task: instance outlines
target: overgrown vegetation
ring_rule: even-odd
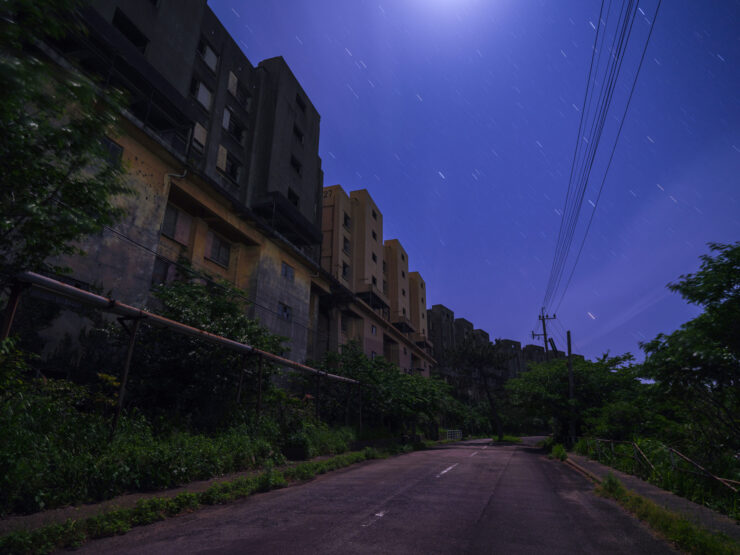
[[[380,458],[386,455],[371,448],[365,450],[343,454],[325,460],[304,462],[280,471],[271,467],[260,474],[217,483],[200,493],[183,492],[169,498],[154,497],[140,500],[134,508],[114,510],[78,521],[70,520],[60,524],[54,524],[32,531],[19,531],[8,534],[0,538],[0,551],[7,553],[45,553],[64,548],[76,548],[91,539],[127,533],[132,527],[149,524],[180,514],[193,511],[204,505],[224,504],[257,493],[283,487],[291,482],[306,480],[318,475],[366,460]]]
[[[70,33],[81,33],[84,29],[75,21],[74,9],[83,4],[80,0],[6,0],[0,6],[0,119],[3,129],[0,139],[0,174],[4,178],[0,193],[0,292],[10,287],[13,277],[21,270],[63,269],[51,262],[53,256],[80,252],[75,240],[100,231],[123,214],[113,201],[115,195],[126,192],[122,167],[117,163],[107,163],[108,154],[104,145],[106,135],[114,132],[121,105],[121,96],[115,91],[103,91],[81,74],[72,70],[61,71],[53,64],[45,62],[38,49],[41,41],[60,38]]]
[[[628,510],[682,550],[689,553],[710,555],[725,554],[729,555],[740,553],[740,545],[725,535],[712,533],[665,509],[645,498],[624,488],[620,481],[610,473],[597,488],[597,492],[606,497],[614,499]]]
[[[740,242],[730,245],[710,244],[713,255],[703,256],[700,271],[683,277],[668,288],[682,294],[687,301],[701,305],[705,312],[669,335],[662,335],[643,345],[647,356],[643,364],[635,364],[631,356],[604,357],[594,362],[574,360],[575,400],[568,400],[568,371],[565,361],[558,360],[538,365],[506,385],[513,403],[526,410],[527,417],[549,420],[555,442],[567,443],[568,424],[572,416],[578,436],[614,440],[606,443],[583,439],[576,446],[577,451],[628,472],[637,474],[667,489],[740,519],[740,496],[708,474],[726,478],[735,489],[740,485],[740,392],[740,338],[736,330],[740,317]],[[671,447],[698,463],[705,471],[684,461]]]

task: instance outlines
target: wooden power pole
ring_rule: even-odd
[[[567,355],[568,373],[569,395],[569,432],[571,447],[575,444],[576,440],[575,423],[575,408],[574,404],[575,400],[574,393],[574,380],[572,360],[571,337],[571,333],[569,329],[567,332]]]
[[[556,318],[556,315],[549,316],[545,312],[544,306],[540,314],[538,318],[542,323],[542,333],[537,333],[532,332],[533,339],[537,337],[544,337],[545,361],[549,360],[549,354],[548,339],[546,325],[547,320],[552,320]]]

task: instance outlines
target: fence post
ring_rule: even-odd
[[[0,340],[4,340],[9,336],[19,302],[22,291],[25,286],[18,282],[14,282],[12,286],[10,295],[4,312],[2,326],[0,329]]]
[[[263,371],[263,359],[262,355],[258,355],[258,387],[257,410],[257,416],[259,417],[261,416],[262,400],[262,393]]]
[[[111,430],[110,438],[112,439],[116,431],[122,410],[131,361],[137,332],[142,318],[137,318],[133,320],[133,327],[129,330],[124,323],[124,319],[119,319],[119,321],[129,334],[129,341],[127,351],[118,399],[118,403]]]

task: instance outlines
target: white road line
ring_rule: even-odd
[[[478,452],[473,452],[470,456],[470,457],[474,456],[478,454]]]
[[[368,527],[372,525],[387,514],[387,511],[381,511],[379,512],[374,514],[374,516],[370,519],[361,525],[363,527]]]
[[[487,446],[483,446],[482,450],[483,448],[484,450],[487,449]]]
[[[448,472],[458,465],[460,463],[456,463],[441,471],[436,477],[436,478],[440,478],[440,477]]]

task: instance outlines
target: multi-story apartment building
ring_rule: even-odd
[[[471,322],[464,318],[456,318],[454,322],[455,344],[457,349],[472,341],[473,338],[474,326]]]
[[[334,291],[331,298],[323,303],[320,328],[328,333],[326,348],[341,345],[351,340],[358,341],[366,354],[371,357],[381,355],[404,370],[428,376],[434,363],[430,343],[426,335],[425,283],[417,271],[411,277],[408,271],[408,256],[397,240],[383,241],[383,218],[382,213],[366,190],[353,191],[348,195],[340,185],[324,188],[323,203],[323,222],[322,267],[345,291]]]
[[[160,1],[138,0],[93,0],[79,14],[89,33],[65,38],[49,46],[61,64],[72,63],[100,79],[103,84],[125,90],[129,98],[120,136],[111,137],[109,150],[128,164],[128,182],[136,196],[120,199],[129,216],[114,229],[86,242],[87,257],[68,261],[78,282],[95,284],[122,300],[142,306],[147,300],[151,284],[171,279],[179,262],[187,261],[195,268],[231,282],[243,289],[250,303],[250,313],[275,333],[286,336],[291,359],[304,360],[319,316],[320,298],[330,292],[329,282],[320,272],[322,170],[318,150],[320,115],[282,58],[271,58],[254,67],[203,0]]]
[[[455,319],[453,311],[447,307],[441,304],[436,304],[427,310],[427,315],[428,329],[433,347],[433,354],[438,363],[440,368],[444,367],[450,351],[454,350],[455,346],[455,330],[454,323]]]

